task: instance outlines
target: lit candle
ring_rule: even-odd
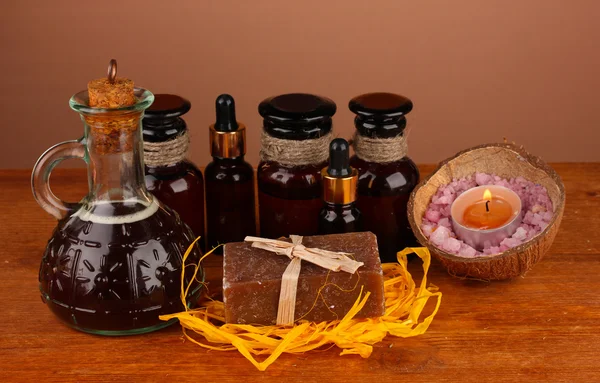
[[[483,194],[483,198],[480,200],[467,207],[463,215],[463,225],[469,228],[480,229],[494,229],[502,226],[508,222],[513,216],[513,210],[510,204],[504,199],[497,196],[493,196],[489,188],[486,188]]]
[[[514,233],[521,223],[521,201],[518,195],[510,189],[500,186],[489,185],[471,188],[456,198],[451,207],[452,224],[458,238],[478,250],[493,246],[499,246],[500,242]]]

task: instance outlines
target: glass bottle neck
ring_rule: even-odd
[[[327,209],[330,210],[338,212],[343,212],[352,210],[355,206],[355,201],[351,202],[347,204],[337,204],[325,201],[324,200],[324,204]]]
[[[212,157],[215,164],[222,165],[233,164],[237,163],[244,162],[244,155],[236,157],[231,158],[227,158],[214,156]]]
[[[143,154],[143,145],[140,122],[141,113],[134,115],[130,115],[126,120],[114,122],[110,120],[102,121],[89,117],[83,117],[86,130],[86,143],[88,155],[88,180],[90,191],[88,198],[89,202],[98,201],[108,201],[117,202],[121,201],[138,202],[147,205],[153,201],[153,197],[146,189],[144,179]]]

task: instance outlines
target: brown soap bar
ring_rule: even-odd
[[[364,263],[354,275],[343,271],[335,272],[325,269],[306,261],[302,261],[296,297],[295,320],[302,319],[315,322],[342,319],[356,301],[363,286],[363,293],[370,292],[371,294],[365,305],[355,318],[377,317],[384,315],[384,299],[383,276],[378,250],[376,236],[370,232],[353,233],[303,237],[302,244],[307,247],[350,253],[355,260]],[[225,307],[225,317],[227,323],[272,325],[276,322],[281,282],[281,278],[290,260],[287,256],[251,247],[250,241],[225,244],[223,263],[224,270],[223,285],[223,295]],[[321,291],[322,298],[316,299],[319,289],[326,285]]]

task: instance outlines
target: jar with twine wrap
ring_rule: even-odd
[[[266,99],[259,106],[259,112],[264,119],[263,131],[261,137],[260,161],[257,173],[259,196],[259,208],[261,236],[269,238],[277,238],[290,235],[313,235],[317,233],[318,216],[322,206],[321,193],[321,169],[327,164],[329,143],[332,139],[332,117],[336,111],[336,104],[330,99],[310,94],[295,93],[282,95]]]
[[[396,257],[396,253],[407,247],[415,246],[416,242],[407,218],[407,204],[410,194],[419,181],[419,171],[415,164],[407,155],[407,136],[406,132],[407,122],[406,116],[413,108],[412,100],[394,93],[368,93],[353,98],[349,103],[350,110],[356,114],[355,123],[356,130],[352,142],[355,154],[349,164],[359,172],[357,207],[362,212],[365,230],[371,231],[377,235],[381,260],[385,262],[393,261]]]
[[[204,226],[204,182],[202,174],[198,168],[186,159],[190,140],[186,122],[180,117],[190,110],[192,104],[187,100],[177,95],[167,94],[156,94],[154,103],[146,112],[143,119],[144,159],[145,165],[145,180],[147,188],[162,202],[177,212],[181,218],[192,230],[196,236],[201,236],[200,246],[204,248],[205,231]]]

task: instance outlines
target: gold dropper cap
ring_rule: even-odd
[[[325,202],[336,204],[349,204],[356,200],[357,191],[358,171],[349,165],[349,145],[347,141],[341,138],[337,138],[331,141],[329,151],[330,156],[328,167],[322,169],[321,173],[323,182],[323,198]]]
[[[209,132],[210,151],[211,156],[223,158],[233,158],[245,155],[246,151],[246,129],[244,124],[238,123],[238,130],[229,132],[217,131],[215,128],[215,124],[210,125]]]
[[[351,176],[339,178],[330,176],[325,167],[321,172],[323,180],[323,198],[325,202],[336,204],[348,204],[356,201],[358,173],[356,169],[352,168]]]
[[[216,122],[210,126],[209,131],[210,152],[212,157],[229,158],[233,158],[245,155],[246,152],[245,125],[237,122],[235,112],[235,103],[233,97],[227,94],[223,94],[216,98]]]

